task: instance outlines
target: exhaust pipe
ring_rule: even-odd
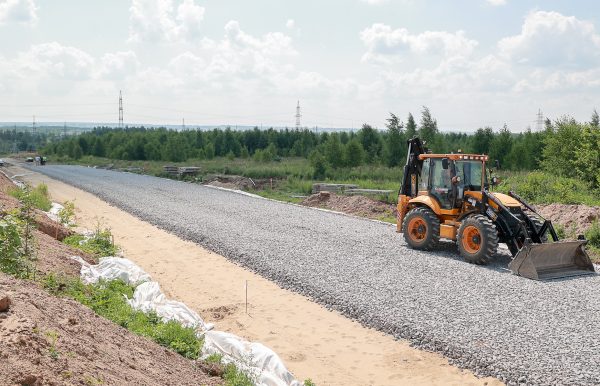
[[[514,274],[531,279],[542,281],[575,276],[594,274],[595,272],[594,266],[584,248],[588,240],[578,240],[539,244],[526,244],[515,256],[508,266],[508,267]]]

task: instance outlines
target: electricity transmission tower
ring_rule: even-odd
[[[296,129],[300,129],[301,125],[301,110],[299,102],[299,100],[298,99],[296,110],[296,114],[295,116],[296,120],[296,124],[295,122]]]
[[[544,117],[542,112],[541,109],[538,109],[536,124],[536,131],[542,131],[544,126]]]
[[[35,115],[33,115],[32,128],[32,135],[35,136],[36,132],[36,124]]]
[[[119,128],[122,128],[123,126],[123,108],[122,93],[120,89],[119,96]]]

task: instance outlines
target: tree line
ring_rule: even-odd
[[[21,129],[4,129],[0,131],[0,154],[6,154],[16,152],[29,151],[27,152],[35,151],[48,143],[56,140],[59,138],[57,134],[39,133],[34,133],[28,129],[25,130]]]
[[[597,171],[600,167],[598,116],[595,109],[590,122],[580,123],[569,117],[560,118],[554,122],[547,120],[544,130],[535,132],[529,129],[522,133],[512,133],[506,125],[497,130],[487,127],[480,128],[471,134],[439,131],[437,121],[426,106],[422,108],[418,123],[410,112],[405,122],[392,112],[387,120],[386,130],[378,130],[366,123],[356,132],[317,132],[309,130],[277,130],[273,129],[237,131],[229,129],[216,129],[208,131],[192,130],[177,131],[160,128],[131,127],[120,129],[100,127],[88,132],[49,144],[43,149],[48,155],[67,156],[76,160],[87,155],[127,160],[150,160],[170,162],[209,159],[216,157],[243,158],[251,157],[258,161],[268,162],[285,157],[300,157],[309,159],[315,168],[316,174],[321,175],[322,170],[354,167],[364,165],[385,165],[389,167],[398,167],[404,164],[407,152],[406,140],[416,135],[422,138],[433,152],[440,153],[455,152],[459,149],[466,153],[489,154],[491,159],[498,160],[502,167],[511,170],[526,170],[547,169],[560,174],[581,178],[595,185],[600,184],[600,175]]]

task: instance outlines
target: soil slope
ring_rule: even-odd
[[[220,385],[223,379],[210,377],[197,367],[196,363],[160,346],[149,340],[135,335],[123,328],[97,315],[91,310],[75,301],[50,295],[35,282],[15,279],[0,272],[0,300],[8,296],[12,303],[7,311],[0,311],[0,385],[61,385],[65,384],[110,385],[164,385],[168,384],[187,385]],[[39,279],[43,274],[52,272],[63,275],[79,276],[80,265],[68,257],[78,254],[91,262],[88,256],[58,241],[39,230],[34,230],[37,250],[37,259],[35,263]],[[0,211],[18,207],[18,201],[4,193],[13,184],[0,173]]]
[[[50,295],[34,283],[15,279],[0,273],[0,293],[10,293],[12,304],[8,312],[0,313],[0,359],[2,370],[0,377],[0,384],[44,385],[49,384],[110,384],[155,385],[175,384],[182,385],[216,385],[221,383],[221,379],[212,379],[196,367],[195,363],[142,337],[137,336],[97,315],[91,310],[72,300],[54,297]]]

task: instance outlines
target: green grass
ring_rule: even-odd
[[[176,321],[163,322],[153,313],[146,313],[135,310],[128,304],[124,296],[131,298],[135,289],[120,280],[104,281],[91,285],[86,285],[78,279],[69,279],[50,274],[43,279],[43,286],[53,294],[70,297],[92,309],[98,314],[131,331],[136,334],[149,338],[161,345],[167,347],[189,359],[198,359],[203,341],[198,339],[193,328],[184,327]]]
[[[505,172],[499,173],[502,181],[498,187],[498,191],[506,193],[510,190],[513,190],[527,201],[533,204],[549,204],[553,203],[572,204],[583,204],[593,206],[600,206],[600,192],[592,190],[584,181],[571,178],[556,176],[546,172],[535,171],[533,172]]]
[[[91,238],[87,239],[82,235],[76,234],[68,237],[63,240],[64,243],[79,249],[92,255],[97,258],[116,255],[118,251],[118,247],[113,244],[111,231],[107,229],[102,230],[98,228]]]
[[[13,196],[21,201],[28,199],[34,207],[44,211],[49,211],[52,206],[49,196],[48,189],[47,185],[42,183],[33,188],[27,187],[23,189],[17,187],[13,188],[8,191],[9,195]]]
[[[595,220],[585,233],[585,237],[588,241],[588,245],[591,247],[597,249],[595,250],[600,250],[600,224],[598,220]]]

